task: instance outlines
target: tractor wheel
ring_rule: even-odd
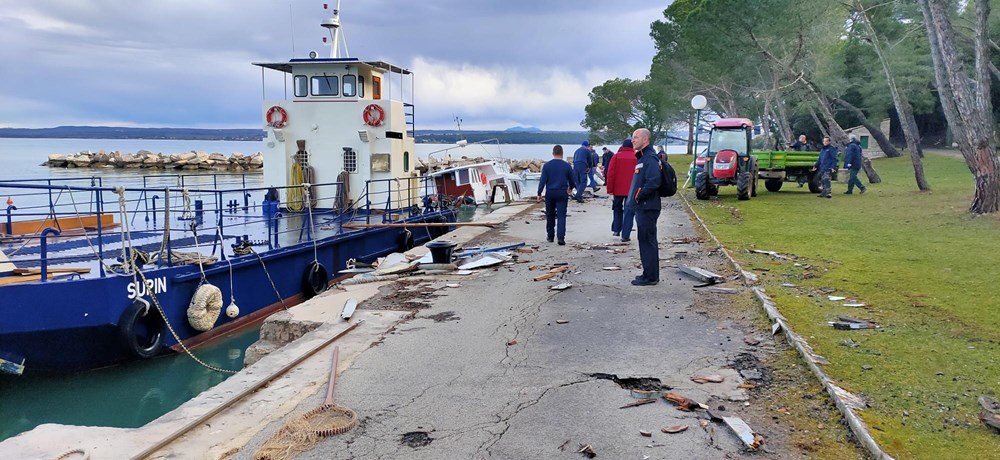
[[[810,174],[809,179],[808,185],[810,193],[820,193],[822,189],[820,173],[817,171]]]
[[[716,185],[711,185],[710,183],[709,190],[709,194],[712,196],[716,196],[716,198],[719,194],[719,187]]]
[[[751,192],[750,188],[752,187],[751,180],[749,171],[743,173],[739,173],[737,177],[737,196],[738,200],[749,200],[751,196]]]
[[[695,190],[696,198],[700,200],[709,200],[710,193],[708,181],[707,174],[703,172],[696,174],[695,181]]]
[[[765,179],[765,188],[770,192],[779,192],[782,187],[783,181],[779,179]]]

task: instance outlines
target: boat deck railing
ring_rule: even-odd
[[[191,251],[225,260],[227,256],[222,245],[228,240],[244,247],[265,246],[269,249],[347,232],[340,224],[359,217],[357,209],[315,209],[305,204],[265,200],[265,196],[289,196],[274,191],[301,187],[259,187],[260,179],[238,174],[146,176],[133,187],[107,187],[96,177],[0,181],[0,197],[9,197],[6,213],[0,221],[0,249],[19,268],[38,267],[43,282],[47,280],[50,266],[81,265],[104,277],[117,257],[119,264],[134,249],[157,255],[155,266],[174,266],[179,250]],[[334,182],[313,185],[332,192],[331,196],[310,196],[319,202],[333,200],[340,195],[343,184]],[[289,212],[290,207],[301,211]]]

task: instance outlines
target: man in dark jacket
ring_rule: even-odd
[[[634,220],[634,211],[624,209],[624,204],[627,196],[628,196],[634,170],[637,162],[636,155],[631,139],[625,139],[617,153],[613,155],[606,170],[606,183],[608,194],[613,197],[612,207],[613,213],[613,219],[611,227],[614,236],[620,236],[623,242],[629,242]]]
[[[837,172],[838,167],[837,162],[838,149],[832,145],[829,136],[823,138],[823,147],[821,148],[819,158],[812,170],[821,175],[821,191],[818,197],[825,198],[831,198],[831,176]]]
[[[589,166],[591,159],[590,155],[591,153],[589,148],[590,144],[588,141],[583,141],[578,149],[574,152],[573,161],[573,171],[576,187],[576,193],[574,199],[578,202],[583,203],[583,193],[587,183]]]
[[[536,199],[541,202],[543,190],[545,190],[545,205],[547,241],[551,243],[556,236],[560,245],[565,245],[566,223],[566,214],[569,197],[569,190],[577,185],[574,179],[573,171],[568,163],[563,160],[563,150],[561,145],[554,145],[552,153],[553,159],[545,163],[541,171]]]
[[[799,136],[797,141],[789,146],[789,149],[795,151],[811,151],[812,149],[810,145],[808,144],[806,136],[803,134]]]
[[[613,152],[605,146],[602,153],[601,162],[602,171],[605,178],[606,186],[607,184],[607,177],[611,159],[612,159],[614,152]]]
[[[656,225],[661,209],[659,190],[661,179],[659,156],[650,144],[651,132],[645,128],[639,128],[632,134],[632,143],[636,151],[637,163],[635,167],[625,207],[634,211],[636,218],[638,244],[643,273],[632,281],[633,285],[641,286],[656,285],[659,279],[659,263]]]
[[[848,169],[849,173],[849,177],[847,190],[845,194],[853,194],[853,189],[856,184],[860,189],[860,194],[863,194],[868,190],[861,182],[858,177],[863,161],[860,143],[854,134],[850,134],[850,142],[845,148],[844,167]]]

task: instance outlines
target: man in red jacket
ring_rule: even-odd
[[[622,145],[611,159],[606,174],[606,185],[608,194],[613,196],[613,219],[611,227],[614,236],[621,236],[621,241],[629,242],[634,220],[634,213],[624,209],[624,202],[628,194],[637,160],[631,139],[625,139]]]

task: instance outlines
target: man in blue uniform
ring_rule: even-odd
[[[860,188],[860,193],[864,194],[867,190],[858,177],[863,162],[862,149],[860,143],[855,135],[851,133],[850,138],[850,142],[845,148],[844,167],[848,169],[849,173],[848,188],[845,194],[853,194],[853,189],[855,185]]]
[[[625,207],[634,211],[637,228],[637,238],[643,273],[632,281],[633,285],[641,286],[656,285],[659,279],[659,262],[656,226],[661,209],[659,190],[661,181],[660,158],[650,143],[651,134],[647,128],[639,128],[632,134],[632,143],[636,153],[637,161]]]
[[[825,198],[831,198],[831,176],[837,172],[838,164],[837,156],[839,151],[835,146],[831,145],[831,141],[828,136],[823,138],[823,147],[821,148],[819,158],[812,169],[821,175],[821,191],[818,197]]]
[[[583,141],[580,147],[574,152],[573,163],[573,171],[576,187],[575,201],[583,203],[583,194],[587,185],[589,168],[591,160],[591,152],[589,148],[590,144],[588,141]]]
[[[563,150],[561,145],[554,145],[552,153],[553,159],[545,163],[541,171],[536,200],[541,202],[543,190],[545,191],[545,205],[547,241],[551,243],[556,236],[560,245],[565,245],[566,221],[566,214],[569,197],[569,189],[574,187],[579,183],[574,180],[573,171],[568,163],[563,160]]]

